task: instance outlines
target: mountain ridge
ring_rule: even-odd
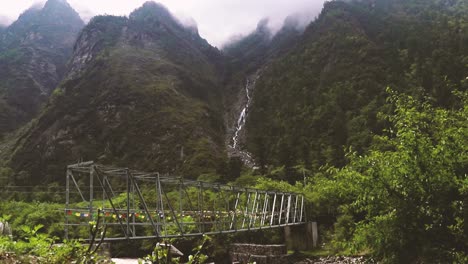
[[[160,16],[161,9],[153,4],[146,4],[128,17],[100,16],[93,19],[82,31],[75,46],[68,76],[56,91],[36,123],[27,131],[17,143],[11,164],[14,169],[24,171],[26,178],[38,181],[56,181],[62,167],[81,159],[92,159],[103,163],[137,167],[164,172],[171,172],[176,168],[193,178],[205,173],[215,173],[223,162],[222,118],[218,113],[223,108],[219,103],[220,91],[217,65],[221,60],[221,56],[216,49],[207,47],[207,42],[198,36],[193,36],[193,31],[183,27],[170,15]]]
[[[3,30],[0,41],[0,78],[1,82],[0,91],[0,134],[10,132],[31,120],[39,112],[41,108],[64,75],[67,62],[72,50],[75,39],[84,24],[78,14],[66,3],[49,0],[42,9],[37,7],[29,9],[19,16],[18,20]]]
[[[425,32],[429,27],[426,20],[418,20],[432,4],[413,1],[406,3],[395,0],[352,2],[334,1],[327,3],[317,20],[302,30],[291,18],[286,20],[282,29],[275,34],[268,30],[267,21],[261,21],[255,31],[220,52],[199,35],[196,29],[184,26],[162,4],[146,3],[127,17],[97,16],[79,33],[63,83],[56,89],[39,117],[20,133],[9,165],[27,179],[58,181],[61,169],[68,164],[85,159],[121,166],[152,170],[195,178],[230,180],[240,176],[241,165],[231,155],[229,147],[242,110],[246,112],[247,120],[246,126],[237,139],[240,150],[251,152],[262,169],[285,166],[292,177],[285,180],[295,181],[293,167],[300,164],[313,171],[326,164],[341,166],[345,163],[345,147],[352,146],[357,152],[364,152],[372,142],[373,135],[380,133],[386,126],[377,117],[378,112],[387,112],[385,89],[388,85],[419,97],[423,90],[449,106],[451,87],[441,85],[444,75],[456,83],[463,72],[463,47],[455,42],[465,43],[464,31],[456,31],[456,25],[448,28],[459,40],[450,40],[437,24],[456,17],[462,25],[463,17],[442,11],[431,15],[436,19],[432,30],[438,33]],[[449,66],[441,58],[439,44],[421,49],[414,48],[432,42],[456,47],[446,53],[452,60],[454,66]],[[252,105],[247,107],[247,92],[253,92]],[[451,72],[434,72],[445,67],[450,67]],[[432,79],[427,78],[430,69],[434,71]],[[427,66],[432,60],[437,67]]]

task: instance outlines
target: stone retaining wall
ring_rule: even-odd
[[[232,244],[230,252],[232,263],[248,263],[255,262],[258,264],[282,264],[287,263],[287,252],[286,245],[268,245],[246,244]]]

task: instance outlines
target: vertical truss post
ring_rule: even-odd
[[[214,221],[213,226],[217,226],[220,232],[221,232],[223,228],[222,224],[222,218],[219,210],[219,206],[220,205],[216,206],[216,200],[219,198],[221,201],[221,194],[220,185],[218,184],[215,188],[216,195],[213,203],[213,207]],[[221,202],[218,203],[221,204]]]
[[[259,208],[261,200],[261,195],[263,194],[259,193],[258,194],[257,202],[255,208],[255,212],[253,220],[253,226],[254,228],[258,217]]]
[[[272,226],[274,222],[274,219],[275,209],[277,197],[277,193],[275,191],[273,202],[271,215],[270,226]]]
[[[215,228],[219,228],[218,222],[216,216],[217,216],[216,207],[216,201],[218,198],[219,193],[216,193],[216,190],[214,190],[215,195],[213,201],[213,207],[211,211],[211,215],[210,217],[212,224],[212,229],[215,230],[217,229]],[[213,219],[214,217],[214,221]],[[209,210],[209,207],[208,208]]]
[[[126,184],[127,202],[127,210],[126,214],[127,214],[126,218],[126,222],[127,234],[130,234],[130,206],[131,208],[130,199],[130,189],[131,183],[130,179],[129,170],[127,169],[125,169],[126,175]]]
[[[102,204],[103,212],[104,212],[106,197],[104,190],[102,193]],[[107,178],[107,175],[104,175],[103,181],[104,189],[105,187],[106,182]],[[102,220],[103,221],[103,225],[105,225],[105,217],[103,217]],[[105,216],[105,213],[104,214]]]
[[[164,216],[164,207],[162,193],[162,187],[159,173],[158,172],[156,180],[157,192],[158,199],[157,197],[157,219],[160,221],[158,221],[161,225],[161,218],[162,220],[162,228],[161,228],[159,224],[157,227],[158,232],[162,232],[162,229],[163,229],[164,229],[164,233],[167,235],[166,219]],[[162,218],[161,216],[162,214]]]
[[[183,216],[183,195],[182,190],[183,184],[182,186],[182,181],[180,178],[179,185],[179,207],[180,215]]]
[[[265,197],[263,207],[262,213],[261,224],[259,225],[263,226],[265,223],[266,218],[267,214],[268,207],[269,197],[268,193],[265,193]]]
[[[255,220],[256,210],[257,201],[258,195],[258,191],[255,192],[254,200],[252,205],[251,216],[249,220],[250,220],[249,223],[249,227],[252,227],[252,220]]]
[[[93,220],[93,202],[94,184],[94,175],[95,171],[94,166],[95,165],[91,166],[89,176],[90,174],[90,189],[89,198],[90,196],[89,203],[89,207],[90,219]]]
[[[248,216],[248,210],[249,212],[248,208],[250,201],[251,193],[248,192],[248,189],[246,189],[246,197],[247,195],[246,205],[244,211],[245,209],[244,213],[244,217],[242,225],[242,229],[244,229],[246,219],[250,216]]]
[[[298,221],[302,222],[303,216],[303,212],[304,200],[304,196],[301,196],[301,205],[300,216],[300,220]]]
[[[288,196],[287,209],[286,220],[286,224],[290,223],[289,222],[291,210],[291,202],[292,196],[290,195]]]
[[[199,184],[199,202],[201,202],[200,206],[202,222],[201,225],[201,231],[203,235],[205,232],[205,220],[204,203],[203,187],[203,183],[201,181]]]
[[[179,185],[179,208],[180,224],[183,230],[186,230],[184,229],[185,227],[184,216],[185,216],[184,212],[183,203],[183,191],[184,187],[183,184],[182,177],[180,177],[178,185]]]
[[[279,216],[279,223],[277,224],[281,225],[282,219],[283,210],[284,206],[283,208],[284,200],[284,194],[282,194],[280,209]]]
[[[261,204],[260,201],[261,203],[261,198],[262,194],[260,192],[259,195],[255,211],[254,222],[253,220],[254,228],[256,223],[256,222],[259,215],[259,209]]]
[[[69,206],[69,199],[70,191],[69,187],[70,179],[70,170],[71,169],[67,168],[66,177],[66,199],[65,218],[65,231],[64,229],[65,235],[65,239],[68,240],[68,228],[69,218],[68,214]]]
[[[136,212],[134,211],[132,215],[132,223],[133,221],[132,228],[132,236],[135,237],[136,235],[136,218],[135,214]],[[134,210],[136,209],[135,202],[135,190],[133,185],[131,185],[132,203],[132,207]]]
[[[296,197],[295,201],[294,212],[293,222],[296,223],[297,210],[298,202],[298,198],[299,198],[296,194],[295,199]]]
[[[236,198],[234,209],[234,215],[233,213],[232,220],[230,226],[230,230],[232,230],[234,225],[234,228],[237,232],[237,227],[236,223],[237,219],[237,209],[240,196],[240,192],[238,192]],[[231,190],[233,190],[233,187],[231,187]]]
[[[89,203],[89,213],[91,221],[93,220],[93,203],[94,185],[94,165],[89,169],[91,170],[89,176],[90,174],[90,189],[89,198],[90,196]],[[90,231],[90,239],[92,239],[92,234]]]
[[[202,215],[201,198],[201,188],[200,184],[198,184],[197,193],[197,206],[198,210],[197,214],[198,218],[198,222],[199,232],[201,233],[203,232],[202,221]]]

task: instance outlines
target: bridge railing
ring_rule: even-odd
[[[114,240],[163,238],[225,233],[271,228],[289,225],[305,224],[304,197],[300,194],[269,191],[187,180],[181,178],[162,176],[157,173],[146,173],[123,168],[117,168],[100,165],[93,162],[87,162],[67,166],[66,179],[65,238],[86,238],[89,234],[89,223],[95,220],[99,217],[108,230],[105,240]]]

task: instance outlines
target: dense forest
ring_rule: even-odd
[[[67,241],[62,249],[51,249],[51,244],[62,241],[64,234],[62,226],[66,165],[80,161],[91,160],[108,165],[160,172],[171,176],[273,191],[302,193],[306,199],[307,219],[319,222],[321,248],[309,254],[361,256],[384,263],[468,263],[468,2],[464,0],[389,0],[327,1],[318,17],[304,28],[291,16],[277,33],[269,29],[267,20],[260,21],[256,30],[218,50],[200,36],[197,29],[184,26],[162,5],[149,2],[126,17],[100,16],[94,18],[85,26],[65,1],[49,0],[44,9],[27,11],[11,26],[0,31],[0,86],[0,222],[9,222],[13,230],[12,237],[0,235],[0,259],[13,251],[21,262],[61,263],[78,259],[92,263],[102,259],[75,241]],[[172,243],[192,254],[203,253],[203,259],[223,263],[228,257],[228,243],[246,240],[259,243],[282,243],[283,233],[279,229],[248,234],[222,235],[206,238],[173,239]],[[251,106],[247,107],[246,125],[239,140],[240,150],[251,154],[256,166],[244,166],[241,158],[231,153],[230,141],[245,95],[245,80],[255,79]],[[136,252],[140,257],[154,249],[152,242],[115,244],[111,252]],[[51,43],[29,41],[42,35],[53,42],[64,39],[57,54],[46,47]],[[58,15],[54,11],[70,14],[52,27],[43,13]],[[60,70],[31,72],[31,67],[41,62]],[[32,95],[28,104],[15,103],[25,93]],[[125,196],[118,196],[113,202],[124,204]],[[27,60],[29,52],[36,55],[34,61]],[[90,230],[97,231],[96,223],[90,223]],[[178,197],[177,190],[168,196]],[[73,48],[69,41],[76,37]]]
[[[462,1],[364,1],[351,4],[338,1],[327,3],[318,19],[308,27],[299,46],[289,53],[265,67],[257,84],[254,104],[248,122],[248,147],[262,166],[271,164],[290,167],[301,163],[314,170],[325,164],[345,166],[345,148],[351,147],[362,154],[372,143],[373,135],[380,134],[387,124],[377,118],[377,113],[390,113],[391,108],[386,103],[386,87],[420,98],[430,96],[438,106],[450,107],[454,106],[453,90],[466,90],[468,36],[466,3]]]

